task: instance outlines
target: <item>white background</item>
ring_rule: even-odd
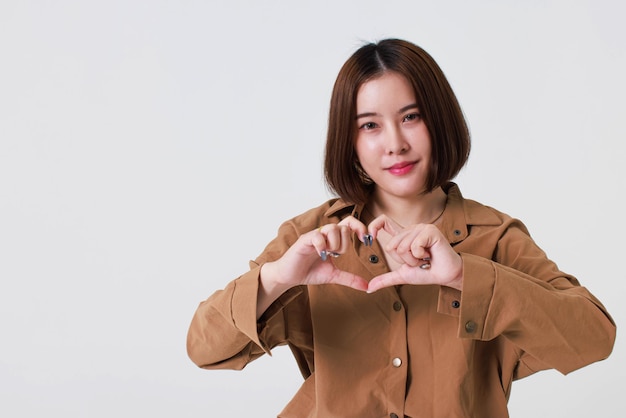
[[[0,414],[4,417],[139,417],[276,416],[302,381],[286,347],[249,365],[244,371],[202,371],[193,365],[185,354],[186,329],[198,303],[241,273],[275,233],[279,223],[330,197],[323,185],[321,165],[330,90],[340,66],[362,42],[401,36],[426,48],[442,66],[458,96],[473,132],[473,148],[469,163],[457,180],[464,194],[522,219],[538,242],[562,269],[577,276],[607,307],[619,325],[626,323],[624,194],[626,63],[625,5],[617,0],[509,1],[199,1],[179,0],[37,1],[0,0]],[[513,417],[622,417],[625,346],[619,337],[612,357],[564,377],[552,370],[515,383],[509,406]]]

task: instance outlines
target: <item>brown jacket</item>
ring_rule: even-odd
[[[499,418],[508,416],[507,405],[512,381],[544,369],[555,368],[564,374],[609,356],[614,343],[615,325],[601,303],[571,276],[561,272],[534,242],[521,222],[484,205],[463,198],[457,186],[451,182],[446,188],[448,199],[440,228],[464,262],[463,292],[439,286],[399,286],[368,294],[337,285],[303,286],[291,289],[280,297],[257,322],[255,315],[259,265],[280,257],[299,235],[325,224],[339,221],[350,214],[358,218],[362,208],[334,199],[283,224],[277,236],[251,265],[252,269],[200,304],[190,325],[187,344],[189,356],[198,366],[208,369],[238,369],[279,345],[289,345],[306,381],[279,417],[363,418],[368,417],[456,417]],[[351,251],[331,261],[341,268],[369,279],[389,270],[378,245],[367,247],[355,238]]]

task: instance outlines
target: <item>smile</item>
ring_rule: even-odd
[[[393,165],[387,169],[392,175],[399,176],[404,175],[408,173],[412,170],[416,163],[417,162],[402,162]]]

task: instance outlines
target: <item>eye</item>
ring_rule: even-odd
[[[379,126],[376,123],[372,122],[368,122],[363,124],[359,127],[359,129],[366,130],[370,130],[375,128]]]
[[[421,114],[416,112],[415,113],[411,113],[405,116],[403,120],[404,122],[413,121],[419,120],[421,118]]]

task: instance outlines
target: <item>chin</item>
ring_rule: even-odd
[[[381,192],[401,198],[412,198],[426,193],[426,187],[424,182],[411,182],[413,181],[400,182],[398,180],[384,184],[384,182],[378,183],[376,188]]]
[[[420,188],[416,188],[397,190],[390,190],[390,194],[400,198],[414,198],[420,195],[425,194],[426,189],[424,187]]]

